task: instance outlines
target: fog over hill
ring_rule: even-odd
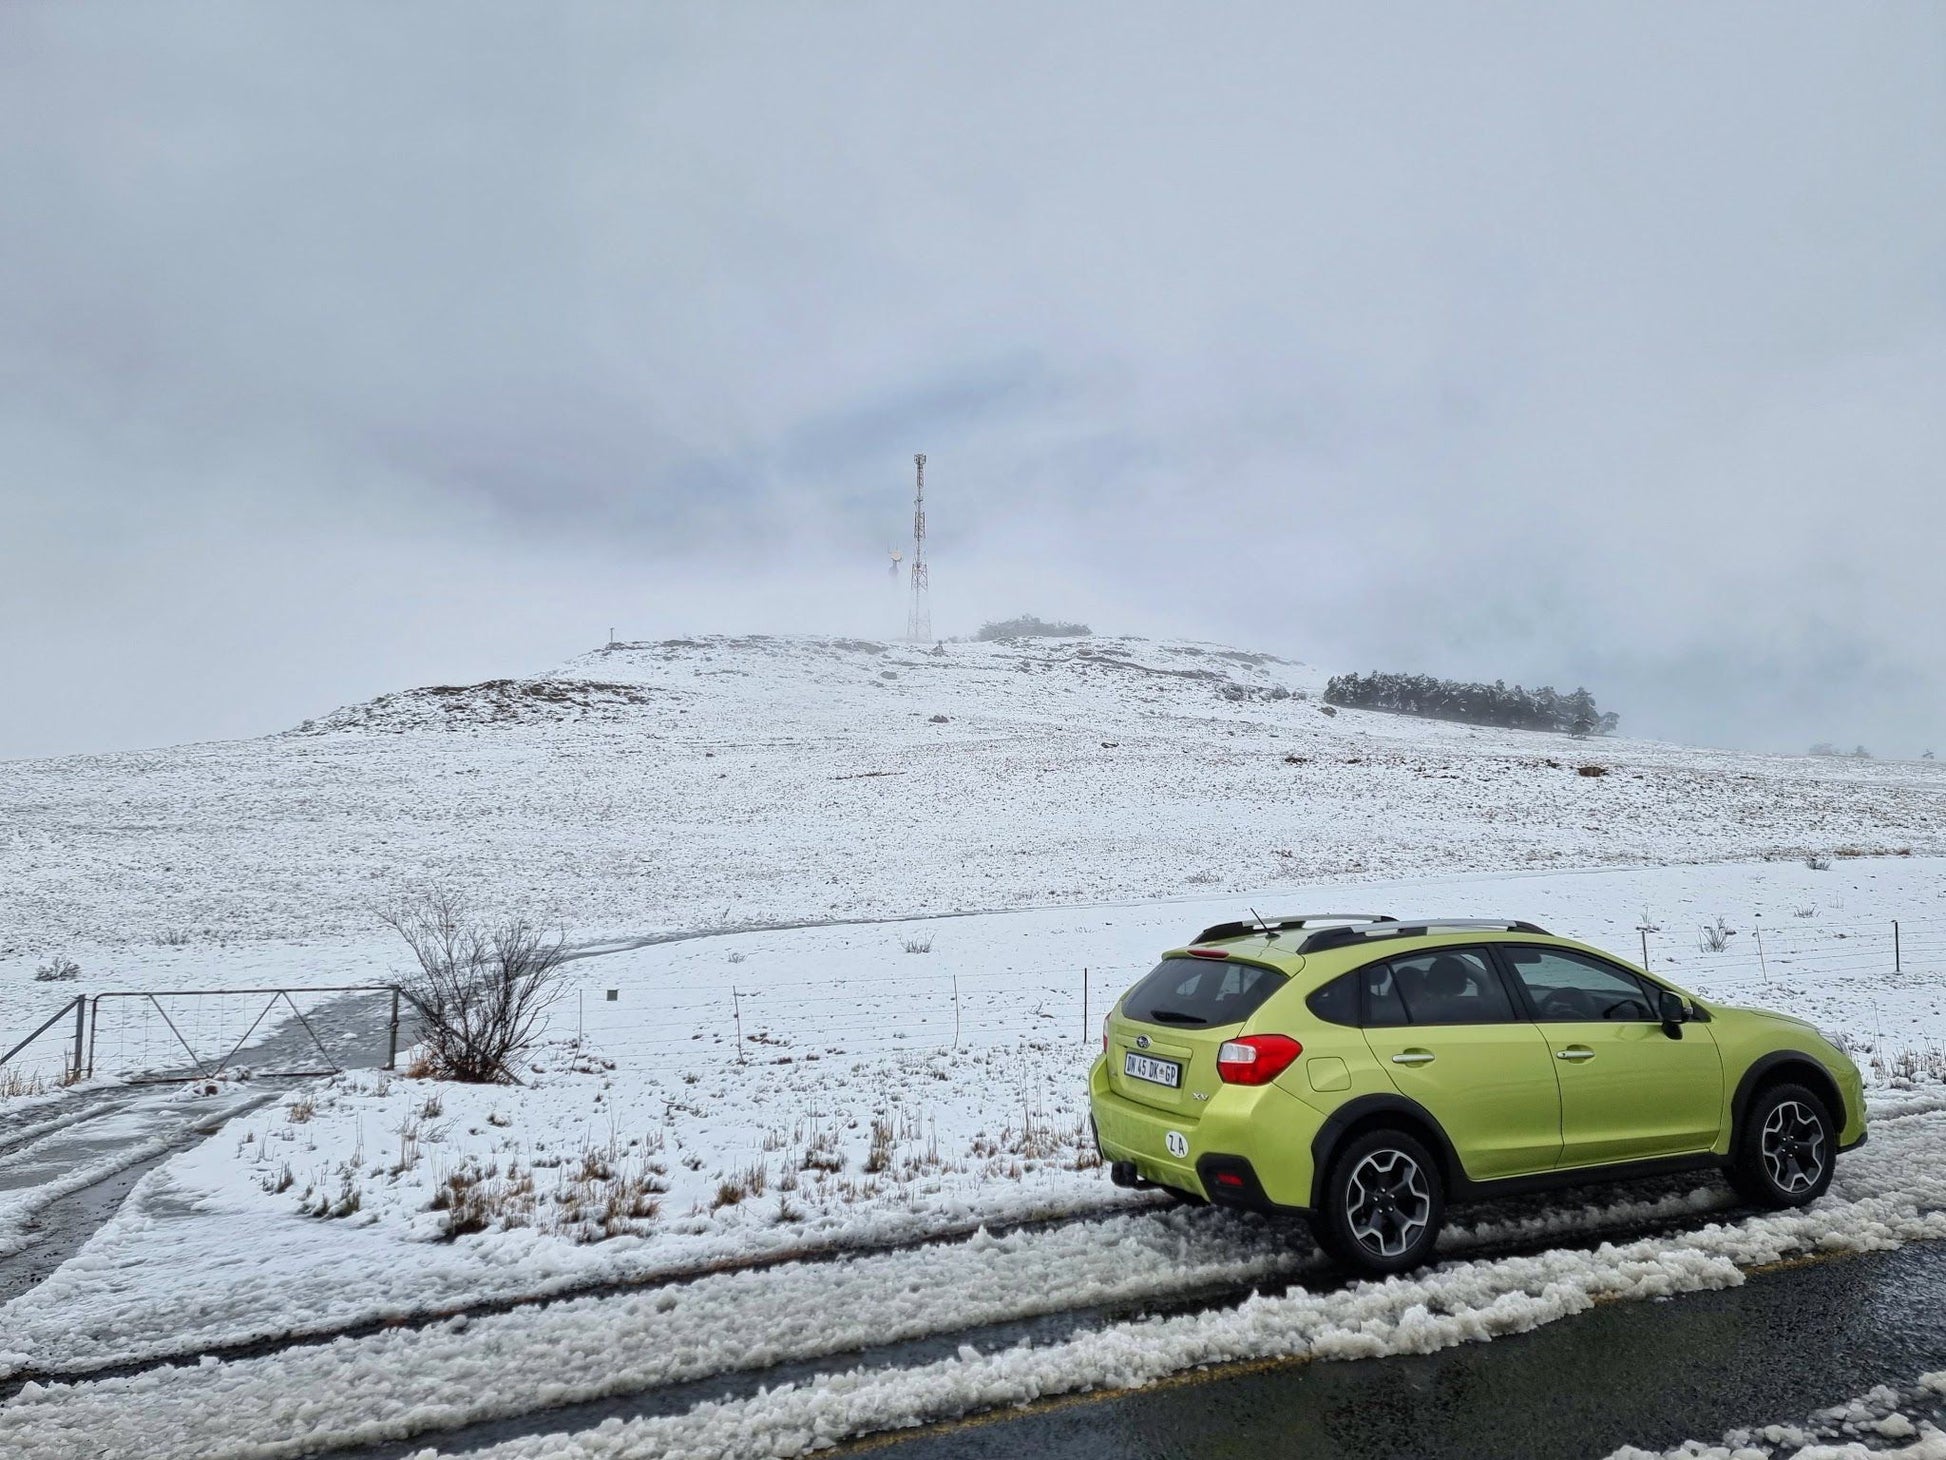
[[[611,645],[530,677],[407,691],[336,711],[269,738],[0,765],[0,956],[79,940],[143,943],[170,927],[207,939],[308,939],[371,933],[373,906],[401,885],[436,877],[591,937],[728,922],[883,915],[1224,891],[1391,872],[1742,858],[1820,850],[1946,851],[1946,774],[1931,763],[1827,761],[1479,728],[1320,705],[1324,670],[1219,645],[1104,637],[912,646],[833,638],[744,636]]]

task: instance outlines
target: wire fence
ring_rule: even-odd
[[[692,1065],[706,1059],[779,1062],[841,1054],[988,1050],[1030,1043],[1088,1048],[1098,1039],[1101,1017],[1151,963],[888,973],[827,978],[781,963],[738,968],[720,982],[699,983],[692,971],[605,976],[598,962],[576,963],[566,995],[552,1009],[545,1033],[632,1067]],[[0,1093],[56,1084],[91,1072],[127,1078],[177,1078],[237,1066],[288,1073],[394,1064],[415,1038],[409,1005],[396,1029],[392,990],[381,988],[108,993],[71,1002],[0,1063]],[[1635,952],[1648,969],[1706,994],[1726,990],[1760,1003],[1766,987],[1783,993],[1811,982],[1856,985],[1874,993],[1946,985],[1946,915],[1878,922],[1834,923],[1805,917],[1728,926],[1641,925]]]
[[[700,1048],[724,1047],[731,1058],[769,1060],[877,1051],[991,1048],[1031,1040],[1082,1044],[1098,1038],[1100,1017],[1130,983],[1151,965],[1036,969],[830,980],[768,979],[761,969],[718,988],[676,988],[667,995],[638,981],[604,987],[598,972],[583,977],[570,999],[555,1007],[548,1032],[551,1037],[578,1036],[586,1046],[614,1060],[637,1060],[694,1055]]]
[[[579,1035],[585,1047],[619,1063],[687,1061],[706,1049],[717,1058],[782,1062],[813,1055],[994,1049],[1034,1041],[1090,1046],[1099,1038],[1100,1018],[1152,963],[810,980],[800,972],[772,974],[759,965],[719,987],[657,986],[653,980],[606,984],[597,968],[585,971],[573,996],[553,1013],[550,1036]],[[1946,985],[1946,917],[1856,924],[1798,922],[1739,926],[1720,934],[1723,947],[1710,949],[1702,927],[1646,926],[1639,932],[1643,966],[1703,993],[1722,987],[1759,1000],[1762,987],[1785,988],[1806,980],[1859,981],[1884,989]]]

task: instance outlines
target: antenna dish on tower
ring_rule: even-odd
[[[900,566],[903,560],[903,553],[898,549],[893,547],[890,551],[890,574],[896,580],[899,574]]]

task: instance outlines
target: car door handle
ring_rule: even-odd
[[[1585,1046],[1571,1046],[1557,1052],[1557,1059],[1579,1062],[1589,1060],[1595,1057],[1595,1051]]]
[[[1408,1050],[1394,1055],[1390,1057],[1393,1063],[1404,1065],[1422,1065],[1432,1062],[1435,1058],[1433,1053],[1423,1050]]]

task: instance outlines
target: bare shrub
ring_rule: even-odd
[[[1731,939],[1736,935],[1735,930],[1728,927],[1720,915],[1713,925],[1704,925],[1699,931],[1699,949],[1706,952],[1721,952],[1726,950]]]
[[[190,929],[177,927],[158,930],[154,935],[153,940],[157,946],[178,947],[190,945],[194,937]]]
[[[903,950],[909,954],[923,954],[932,952],[933,939],[929,936],[924,938],[914,937],[905,938],[902,943]]]
[[[46,963],[36,968],[35,979],[42,982],[73,981],[80,977],[81,969],[75,961],[63,955],[56,955]]]
[[[431,887],[382,911],[379,918],[403,938],[419,963],[419,971],[402,980],[401,990],[423,1019],[424,1064],[431,1075],[468,1083],[517,1082],[510,1067],[537,1039],[545,1011],[559,994],[565,942],[560,934],[544,934],[524,918],[511,917],[493,924],[479,918],[455,891]]]
[[[1595,778],[1609,775],[1609,767],[1596,763],[1588,763],[1577,766],[1577,775],[1586,778]]]

